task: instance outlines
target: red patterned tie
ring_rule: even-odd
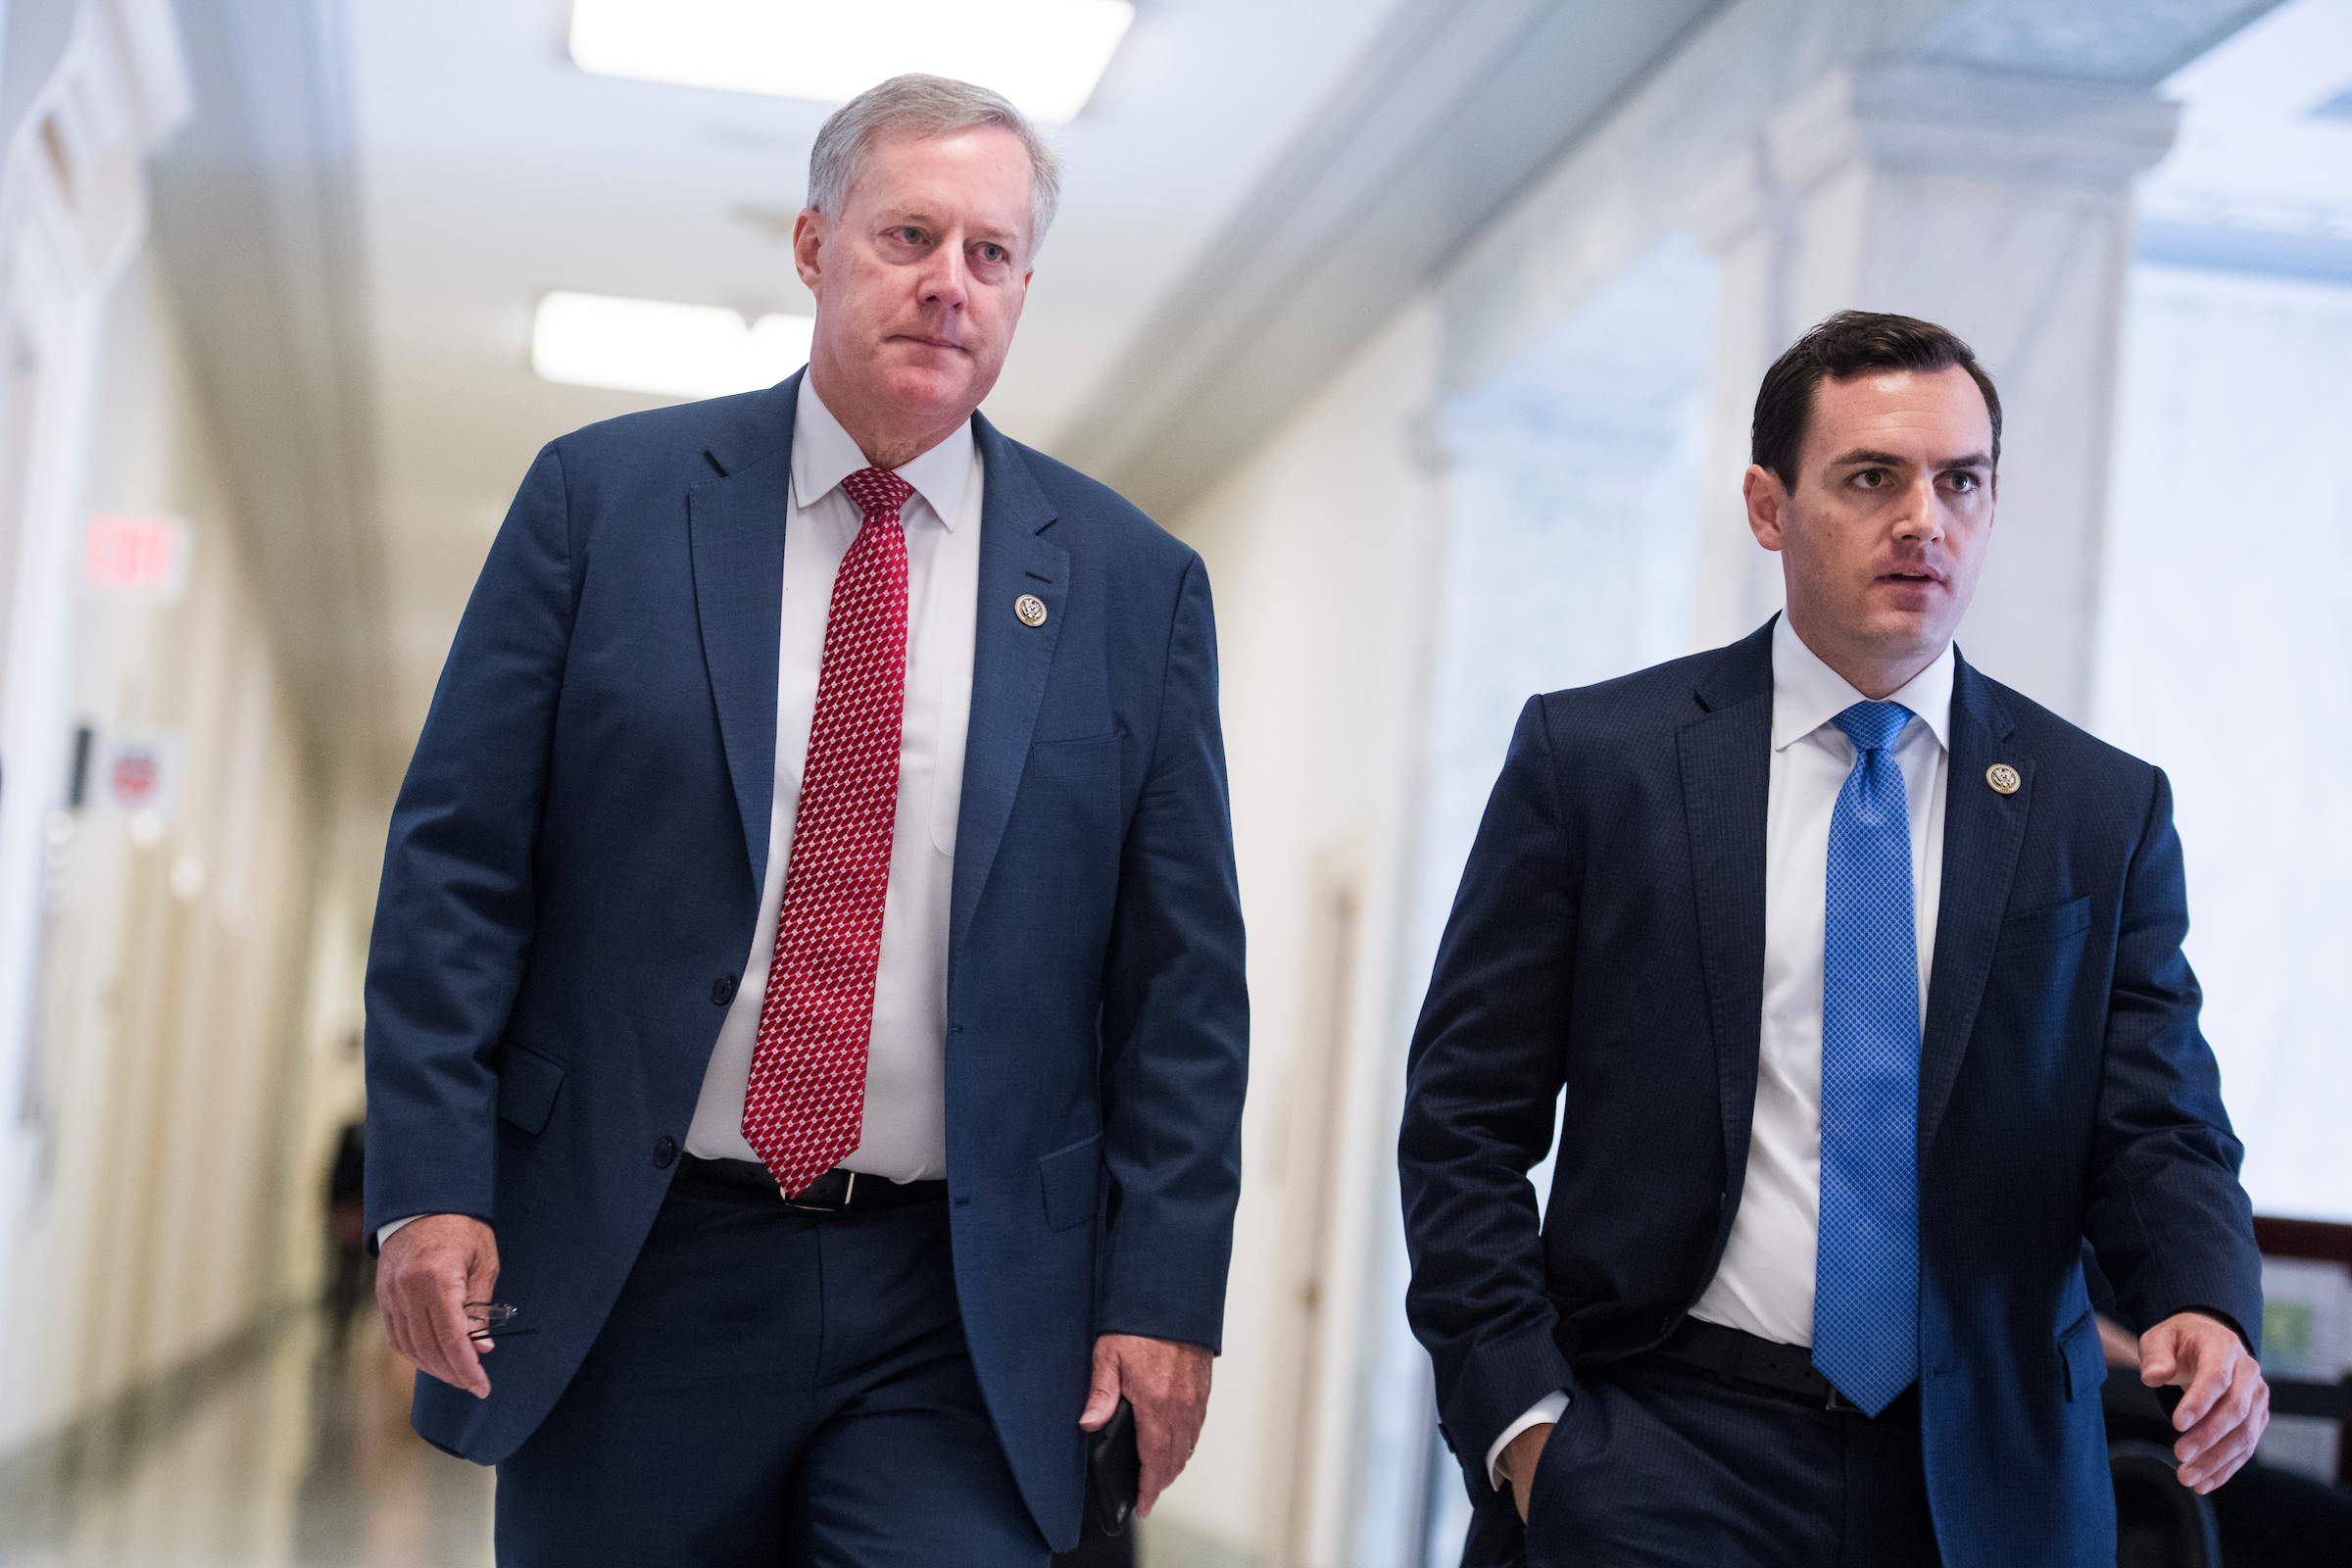
[[[897,809],[907,621],[907,555],[900,513],[912,488],[893,472],[869,466],[848,476],[841,487],[861,510],[864,524],[840,564],[830,601],[819,680],[775,942],[744,1104],[742,1132],[785,1192],[797,1197],[860,1143],[871,1016]]]

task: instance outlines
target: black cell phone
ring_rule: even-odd
[[[1123,1397],[1107,1423],[1089,1438],[1087,1506],[1091,1522],[1102,1534],[1115,1537],[1125,1532],[1140,1495],[1140,1459],[1132,1404]]]

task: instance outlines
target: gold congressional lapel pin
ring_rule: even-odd
[[[1048,617],[1048,608],[1040,598],[1031,594],[1023,594],[1016,599],[1013,608],[1015,615],[1024,625],[1033,628],[1043,625]]]
[[[1985,778],[1992,789],[2005,796],[2012,795],[2020,788],[2022,781],[2021,773],[2008,763],[1996,763],[1987,768]]]

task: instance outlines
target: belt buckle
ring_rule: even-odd
[[[857,1172],[840,1172],[845,1178],[839,1202],[831,1203],[802,1201],[813,1193],[835,1172],[828,1172],[808,1188],[800,1199],[796,1199],[778,1183],[778,1192],[786,1207],[799,1211],[823,1214],[837,1213],[849,1207],[854,1197]]]
[[[1831,1413],[1861,1413],[1860,1407],[1844,1399],[1834,1383],[1829,1383],[1824,1409]]]

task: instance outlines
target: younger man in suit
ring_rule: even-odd
[[[1413,1043],[1400,1157],[1414,1327],[1435,1359],[1443,1424],[1479,1505],[1469,1561],[1542,1564],[2080,1565],[2113,1560],[2115,1528],[2097,1386],[2106,1373],[2078,1255],[2087,1236],[2141,1336],[2142,1378],[2185,1389],[2174,1418],[2182,1482],[2209,1491],[2241,1466],[2267,1421],[2267,1390],[2252,1358],[2261,1294],[2248,1207],[2188,965],[2181,857],[2165,777],[1975,671],[1951,644],[1991,540],[2000,436],[1998,394],[1964,343],[1907,317],[1843,312],[1806,333],[1766,374],[1744,492],[1754,537],[1783,558],[1788,612],[1737,645],[1528,704],[1466,868]],[[1544,1152],[1564,1090],[1560,1150],[1543,1226],[1525,1173]]]

